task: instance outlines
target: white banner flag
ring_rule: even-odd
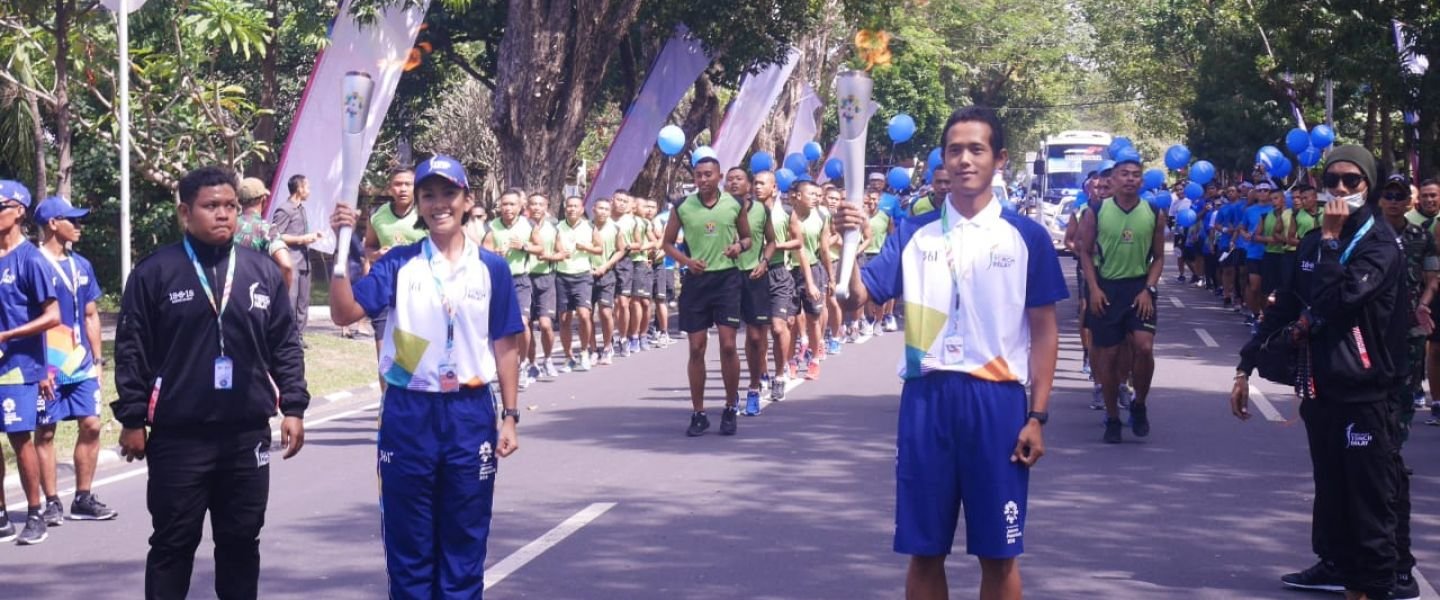
[[[803,148],[806,143],[816,140],[818,133],[818,124],[815,116],[817,110],[824,106],[809,84],[805,84],[797,113],[787,145],[786,155],[803,152]],[[777,158],[783,161],[783,156]]]
[[[773,64],[756,74],[746,78],[724,118],[712,144],[723,172],[740,164],[763,124],[767,119],[783,88],[802,54],[799,50],[791,49],[784,63]]]
[[[422,0],[417,8],[406,10],[391,8],[380,11],[375,22],[362,27],[349,14],[350,1],[342,2],[330,33],[330,44],[317,58],[315,67],[304,91],[271,187],[273,195],[269,210],[289,195],[286,184],[292,175],[304,175],[309,181],[310,196],[304,205],[310,231],[329,232],[329,219],[343,188],[341,160],[342,116],[342,83],[346,74],[352,71],[368,73],[375,82],[367,129],[364,134],[364,159],[368,161],[430,1]],[[333,252],[335,241],[333,235],[326,235],[310,248],[327,253]]]

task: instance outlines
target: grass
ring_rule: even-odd
[[[332,332],[307,334],[306,340],[310,345],[305,354],[307,384],[313,399],[332,393],[366,385],[376,381],[375,349],[373,339],[344,339]],[[110,369],[105,369],[102,374],[101,387],[104,398],[101,417],[102,421],[101,448],[113,448],[117,446],[121,427],[113,418],[109,404],[116,396]],[[61,423],[57,429],[55,439],[58,460],[67,462],[71,459],[78,428],[71,423]],[[112,341],[105,341],[102,350],[108,364],[113,364],[114,345]],[[6,473],[13,473],[15,468],[13,452],[9,451],[6,443],[5,459]]]

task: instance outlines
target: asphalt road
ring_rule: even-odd
[[[522,396],[521,451],[501,464],[487,574],[493,598],[598,599],[662,598],[719,599],[899,598],[906,560],[892,552],[894,432],[899,382],[893,375],[902,340],[894,334],[849,347],[825,363],[822,377],[792,390],[790,400],[741,421],[739,436],[688,438],[683,345],[647,352],[603,368],[538,384]],[[1045,434],[1048,453],[1033,471],[1023,571],[1027,593],[1032,598],[1304,598],[1279,586],[1279,575],[1309,565],[1310,474],[1294,397],[1278,386],[1257,382],[1275,412],[1241,424],[1225,405],[1237,349],[1248,333],[1237,315],[1223,311],[1208,293],[1167,281],[1162,286],[1151,436],[1116,446],[1101,444],[1101,413],[1089,411],[1089,384],[1081,374],[1072,300],[1062,304],[1062,350],[1056,392]],[[365,391],[313,411],[305,451],[294,460],[274,463],[270,509],[262,538],[262,598],[383,598],[385,582],[374,478],[375,392]],[[123,464],[104,469],[96,493],[123,514],[114,522],[65,524],[39,547],[0,546],[0,598],[134,598],[140,594],[149,523],[144,507],[144,472]],[[1440,580],[1440,428],[1418,427],[1405,452],[1413,467],[1414,539],[1422,576]],[[979,578],[974,560],[959,554],[948,567],[955,597],[973,597]],[[208,539],[199,552],[192,592],[209,598],[213,579]],[[716,411],[720,392],[717,367],[710,371]]]

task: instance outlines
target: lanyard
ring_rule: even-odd
[[[1355,234],[1340,257],[1341,264],[1345,264],[1358,243],[1368,232],[1374,224],[1374,217],[1372,216]]]
[[[73,299],[72,306],[75,316],[73,331],[77,344],[80,338],[80,329],[83,325],[82,316],[83,309],[79,294],[79,281],[76,261],[73,257],[69,258],[70,273],[68,277],[60,265],[57,258],[52,256],[42,248],[42,254],[51,265],[67,289],[72,293]]]
[[[446,364],[452,364],[454,344],[454,334],[456,319],[456,309],[450,300],[443,283],[434,268],[435,248],[432,241],[427,239],[424,248],[428,267],[438,295],[441,300],[446,319]]]
[[[233,248],[230,251],[224,284],[218,304],[211,289],[211,284],[188,238],[184,240],[184,248],[195,269],[203,290],[212,307],[216,314],[217,328],[217,336],[219,340],[220,356],[225,356],[223,325],[223,314],[229,302],[233,286],[236,260],[235,256],[236,252]]]
[[[961,308],[960,290],[962,281],[968,279],[971,264],[962,262],[963,258],[959,254],[963,247],[961,238],[962,224],[957,222],[952,229],[949,220],[950,214],[953,209],[948,201],[942,204],[941,211],[941,225],[942,239],[945,244],[946,270],[952,279],[953,309],[950,326],[952,333],[959,334],[959,320]],[[956,233],[952,239],[952,231]]]

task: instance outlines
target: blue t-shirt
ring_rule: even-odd
[[[1246,229],[1253,234],[1261,231],[1264,217],[1270,213],[1272,209],[1271,205],[1260,204],[1244,208],[1244,219],[1243,224]],[[1265,253],[1265,243],[1252,241],[1246,243],[1246,254],[1248,260],[1262,260]]]
[[[26,240],[0,258],[0,330],[12,330],[38,318],[47,302],[57,297],[52,270],[38,247]],[[42,336],[13,339],[0,345],[3,355],[0,359],[0,385],[13,385],[37,383],[46,375],[45,343]]]
[[[46,351],[48,366],[55,370],[57,383],[64,385],[76,383],[97,377],[94,368],[94,349],[85,330],[85,310],[87,305],[101,298],[101,290],[91,262],[74,252],[49,264],[54,272],[51,280],[57,295],[61,324],[46,332]]]

